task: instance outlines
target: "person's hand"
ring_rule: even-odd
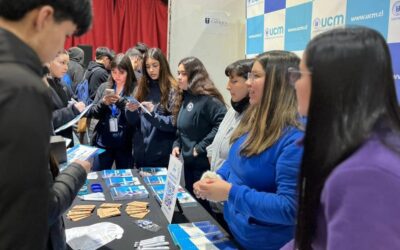
[[[199,181],[194,184],[193,187],[196,197],[213,201],[217,202],[221,201],[225,201],[228,199],[230,190],[232,186],[231,184],[221,179],[217,178],[212,179],[208,178]]]
[[[180,153],[180,151],[179,147],[174,147],[171,154],[175,157],[179,157]]]
[[[73,162],[78,164],[84,168],[86,172],[86,173],[90,172],[92,166],[91,162],[87,161],[79,160],[80,159],[75,159]]]
[[[84,110],[86,106],[85,103],[82,102],[78,102],[73,104],[74,106],[79,112],[80,113]]]
[[[139,107],[140,107],[138,103],[135,103],[127,102],[126,107],[126,109],[132,112],[136,111]]]
[[[102,100],[103,100],[104,104],[108,106],[109,105],[114,104],[119,100],[120,96],[118,95],[105,95]]]
[[[153,112],[154,108],[154,104],[151,102],[144,102],[140,103],[150,112]]]
[[[198,154],[195,147],[194,149],[193,147],[193,156],[196,157],[198,156]]]

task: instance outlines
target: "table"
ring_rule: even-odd
[[[104,193],[107,201],[83,201],[78,198],[75,199],[71,207],[83,204],[95,204],[96,208],[90,217],[74,222],[68,219],[64,215],[64,220],[66,229],[74,227],[87,226],[101,222],[110,222],[120,225],[124,230],[123,238],[114,240],[101,248],[99,249],[134,249],[133,246],[134,242],[139,240],[146,239],[156,236],[162,235],[166,235],[166,240],[170,242],[170,249],[179,249],[173,242],[167,228],[168,222],[161,210],[160,204],[156,200],[153,193],[151,191],[146,185],[143,180],[139,175],[137,169],[132,169],[132,175],[138,177],[140,181],[146,188],[149,193],[149,198],[143,199],[137,199],[117,201],[112,200],[109,190],[101,176],[101,172],[98,172],[98,180],[89,180],[88,188],[91,183],[101,183]],[[158,232],[152,232],[141,228],[134,223],[135,218],[130,217],[125,211],[126,204],[134,200],[145,201],[149,202],[149,207],[151,211],[144,219],[148,219],[162,227]],[[220,230],[226,234],[224,230],[210,214],[197,202],[196,205],[191,207],[182,207],[183,213],[175,212],[172,223],[182,223],[203,221],[207,220],[219,226]],[[123,206],[120,210],[122,215],[115,217],[100,219],[97,215],[96,210],[101,204],[106,202],[115,203],[122,203]]]

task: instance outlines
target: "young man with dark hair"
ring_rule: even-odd
[[[142,76],[142,71],[143,55],[138,49],[134,48],[130,48],[126,53],[126,54],[130,59],[135,75],[136,79],[139,81]]]
[[[63,47],[67,36],[84,34],[90,26],[92,18],[91,0],[16,0],[0,0],[0,129],[1,133],[0,142],[0,249],[46,249],[50,222],[48,221],[49,211],[49,136],[51,132],[51,105],[48,90],[42,80],[42,65],[52,60]]]
[[[105,47],[98,47],[96,50],[96,57],[95,61],[91,61],[88,66],[86,77],[87,77],[89,85],[89,95],[91,100],[94,100],[97,90],[100,85],[108,80],[110,67],[111,66],[111,62],[114,56],[113,52],[109,48]]]

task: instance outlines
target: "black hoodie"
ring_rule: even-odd
[[[97,90],[100,85],[108,80],[109,74],[104,65],[100,63],[94,62],[96,61],[91,61],[88,66],[87,72],[86,75],[86,79],[88,79],[89,87],[89,95],[91,100],[94,100],[96,95]]]

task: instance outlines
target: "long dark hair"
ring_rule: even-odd
[[[400,116],[395,91],[391,60],[387,45],[383,37],[377,32],[368,28],[357,27],[331,30],[316,37],[309,43],[305,51],[305,59],[307,67],[312,72],[311,79],[311,95],[304,144],[304,153],[301,168],[299,188],[299,207],[296,236],[296,246],[302,250],[312,249],[311,244],[316,231],[316,224],[321,192],[327,178],[336,167],[358,149],[383,123],[392,131],[396,133],[400,130]]]
[[[182,64],[183,65],[188,78],[188,91],[194,95],[206,95],[213,96],[224,104],[225,104],[224,98],[216,87],[214,83],[211,79],[204,65],[198,58],[194,57],[186,57],[181,60],[178,64],[178,66]],[[177,98],[177,103],[173,112],[177,118],[181,104],[183,100],[182,96],[183,94],[181,90]]]
[[[146,63],[149,58],[153,59],[158,61],[160,65],[159,77],[158,82],[160,88],[161,96],[160,104],[166,109],[170,109],[168,104],[170,92],[173,88],[177,90],[177,83],[173,76],[172,76],[168,62],[161,50],[158,48],[151,48],[146,51],[143,61],[142,70],[143,68],[143,75],[139,83],[137,92],[136,93],[136,99],[141,102],[145,100],[149,93],[149,89],[148,85],[151,78],[150,77],[146,69]]]
[[[111,70],[112,70],[116,68],[119,70],[123,70],[127,72],[126,82],[125,83],[123,91],[124,95],[128,96],[132,95],[137,82],[132,66],[131,62],[128,56],[127,56],[123,54],[119,54],[114,57],[114,58],[111,63]],[[114,79],[113,81],[112,76],[111,74],[108,81],[109,85],[109,88],[112,88],[114,83]]]

